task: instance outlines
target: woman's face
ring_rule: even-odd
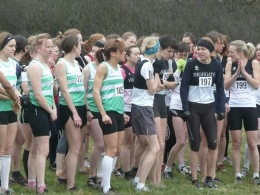
[[[15,39],[13,39],[7,43],[5,47],[1,50],[6,57],[13,57],[16,49],[16,43]]]
[[[197,58],[202,61],[208,60],[211,56],[211,55],[210,51],[206,48],[201,46],[198,46],[197,49]]]
[[[55,61],[56,61],[60,52],[58,47],[56,46],[54,47],[53,48],[53,52],[52,50],[51,58]]]
[[[136,64],[137,62],[140,58],[140,51],[138,47],[134,47],[136,48],[131,48],[131,51],[130,56],[127,56],[126,54],[127,61],[131,61],[132,63]]]
[[[170,47],[169,47],[165,49],[161,49],[160,47],[159,52],[160,57],[164,59],[164,60],[168,60],[173,58],[175,51],[175,50]]]
[[[194,47],[194,45],[191,40],[190,37],[183,37],[182,40],[182,42],[187,43],[189,45],[190,49],[190,53],[193,53]]]
[[[78,44],[76,48],[76,52],[77,56],[80,56],[83,43],[82,39],[82,35],[81,34],[77,34],[78,42]]]
[[[130,36],[129,38],[125,40],[125,43],[126,47],[133,46],[131,45],[136,45],[137,39],[135,36]]]
[[[236,46],[232,45],[230,45],[229,50],[229,57],[231,58],[232,62],[235,62],[240,60],[241,58],[241,54],[237,52],[237,50]]]
[[[37,54],[41,55],[44,59],[49,59],[51,57],[53,49],[53,47],[52,49],[53,43],[51,39],[45,39],[42,43],[38,48],[37,50]]]

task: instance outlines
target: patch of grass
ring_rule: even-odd
[[[249,176],[243,179],[243,184],[241,185],[234,184],[235,178],[232,166],[226,164],[225,168],[226,170],[225,172],[221,172],[217,171],[217,177],[221,179],[222,184],[217,185],[220,187],[216,190],[213,190],[204,188],[203,190],[199,190],[192,186],[190,181],[187,176],[182,175],[174,168],[174,174],[175,180],[163,180],[167,187],[163,189],[155,188],[151,188],[151,192],[147,193],[138,193],[141,194],[156,194],[160,195],[173,194],[182,194],[186,195],[190,194],[194,195],[198,194],[207,195],[205,194],[216,195],[222,194],[235,195],[256,195],[260,194],[260,186],[253,185],[252,178],[252,171],[249,172]],[[49,170],[47,165],[46,170],[46,183],[49,191],[47,195],[51,195],[62,194],[67,195],[72,194],[66,191],[66,187],[58,184],[58,182],[55,176],[55,172]],[[136,194],[133,186],[131,181],[127,181],[122,177],[118,177],[112,176],[112,184],[118,191],[121,195],[129,195]],[[88,176],[86,173],[85,175],[77,173],[76,178],[76,183],[79,189],[76,195],[88,195],[103,194],[99,191],[88,188],[86,182]],[[15,190],[15,195],[28,195],[35,194],[35,191],[30,191],[23,187],[18,185],[14,185],[10,186]],[[240,156],[243,158],[243,150]],[[244,144],[242,144],[242,151],[244,148]],[[243,164],[243,159],[241,161],[241,167]],[[188,146],[186,156],[188,155]],[[229,148],[231,150],[231,143]],[[231,152],[228,153],[231,154]]]

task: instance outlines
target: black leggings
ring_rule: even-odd
[[[188,122],[189,129],[188,130],[189,137],[190,143],[190,147],[192,151],[197,152],[199,151],[201,135],[200,137],[200,126],[201,126],[205,134],[207,140],[208,146],[209,149],[214,150],[216,149],[217,143],[217,126],[216,119],[214,113],[213,103],[207,104],[190,103],[189,104],[191,114],[191,118]]]
[[[167,129],[166,133],[165,146],[164,157],[163,161],[165,165],[166,164],[168,159],[168,154],[169,156],[170,151],[172,148],[176,143],[176,139],[174,129],[173,127],[172,116],[171,112],[169,111],[169,107],[167,107],[168,116],[167,121]]]

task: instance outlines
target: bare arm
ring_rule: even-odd
[[[2,72],[0,70],[0,82],[2,85],[2,86],[10,97],[12,101],[16,102],[17,101],[17,97],[13,88]]]
[[[100,92],[102,85],[103,79],[104,81],[105,76],[107,73],[107,68],[105,64],[100,64],[97,69],[96,74],[94,79],[94,83],[93,94],[94,100],[99,110],[101,115],[106,115],[106,113],[102,104],[101,95],[100,97]]]
[[[150,79],[146,80],[146,84],[148,89],[148,91],[150,95],[154,95],[157,91],[158,87],[160,83],[159,73],[158,75],[156,72],[154,79]]]
[[[28,69],[28,75],[30,79],[32,87],[33,92],[37,102],[39,103],[39,105],[51,115],[53,114],[53,110],[49,105],[43,95],[41,91],[41,81],[42,71],[40,67],[36,64],[31,64],[29,68]]]

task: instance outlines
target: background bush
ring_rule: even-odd
[[[43,0],[0,0],[0,31],[6,30],[14,34],[21,34],[27,36],[41,32],[47,32],[54,36],[60,31],[64,32],[66,29],[75,27],[81,31],[85,40],[92,34],[98,32],[107,35],[111,33],[116,33],[120,35],[127,31],[133,31],[139,36],[148,35],[154,32],[161,34],[171,34],[179,39],[183,33],[188,31],[193,33],[197,37],[202,36],[213,29],[225,34],[229,35],[232,40],[239,39],[256,43],[260,42],[260,0]]]

